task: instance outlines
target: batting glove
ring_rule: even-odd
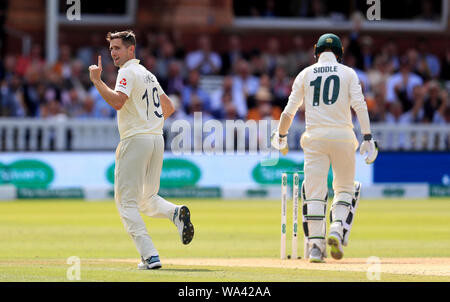
[[[280,135],[277,129],[272,133],[271,138],[271,145],[276,149],[282,151],[283,155],[285,155],[286,154],[288,150],[287,139],[287,134],[285,135],[280,136]]]
[[[364,139],[360,147],[360,154],[362,155],[366,153],[368,154],[365,158],[365,162],[368,164],[372,164],[375,160],[377,157],[378,153],[378,149],[377,142],[373,139],[371,134],[366,134],[365,136],[364,134]]]

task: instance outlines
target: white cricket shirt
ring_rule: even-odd
[[[335,55],[331,52],[323,52],[320,56],[318,62],[302,70],[296,78],[294,82],[287,106],[284,111],[294,116],[301,105],[305,101],[305,114],[306,130],[317,128],[348,128],[353,129],[353,126],[350,107],[354,109],[356,113],[361,127],[362,133],[367,134],[371,133],[369,120],[366,103],[364,99],[358,77],[353,69],[337,62]]]
[[[117,111],[117,117],[120,140],[137,134],[162,134],[164,120],[159,96],[165,93],[160,86],[155,76],[143,66],[139,64],[140,61],[136,59],[131,59],[124,64],[119,70],[116,82],[115,91],[119,91],[124,93],[129,97],[121,109]]]

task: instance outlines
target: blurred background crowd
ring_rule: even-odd
[[[306,45],[301,35],[292,36],[290,47],[282,50],[277,36],[268,36],[264,48],[243,51],[244,38],[236,34],[229,34],[226,49],[217,50],[208,34],[199,35],[196,48],[186,49],[178,35],[166,32],[149,31],[137,36],[137,57],[144,66],[156,75],[163,89],[175,103],[178,112],[170,119],[192,118],[194,112],[203,112],[203,118],[228,119],[278,119],[287,101],[295,77],[304,68],[314,63],[313,45]],[[360,79],[372,121],[396,124],[427,123],[450,124],[450,47],[441,58],[427,51],[427,38],[417,38],[413,47],[400,52],[394,40],[377,46],[369,35],[362,35],[356,29],[341,37],[345,51],[343,63],[355,69]],[[60,44],[58,61],[53,64],[46,64],[42,44],[33,44],[29,57],[16,53],[7,53],[0,61],[0,116],[19,117],[48,118],[97,118],[108,119],[115,118],[116,113],[102,98],[89,80],[88,66],[97,62],[97,56],[101,54],[103,62],[103,80],[114,89],[118,69],[112,64],[105,36],[92,34],[90,43],[76,48],[67,44]],[[305,118],[301,109],[296,119],[300,122]]]

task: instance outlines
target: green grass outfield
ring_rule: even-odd
[[[203,199],[182,200],[190,208],[196,236],[190,245],[182,245],[175,227],[169,220],[144,217],[150,234],[159,251],[164,268],[156,271],[137,271],[138,255],[131,239],[125,231],[113,201],[94,202],[59,200],[40,200],[0,202],[0,281],[68,281],[66,274],[70,265],[66,260],[72,255],[81,259],[81,281],[240,281],[369,281],[364,266],[368,257],[375,256],[381,259],[381,281],[450,281],[450,199],[410,200],[361,200],[349,244],[345,249],[345,259],[340,262],[327,258],[327,263],[311,265],[304,260],[279,260],[280,234],[280,201],[230,201]],[[403,264],[398,269],[389,265]],[[290,239],[286,245],[290,254]],[[289,210],[288,223],[291,215]]]

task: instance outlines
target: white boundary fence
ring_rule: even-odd
[[[80,119],[49,120],[35,119],[0,118],[0,151],[87,151],[114,150],[119,140],[116,120]],[[373,137],[378,141],[380,149],[384,151],[397,151],[401,150],[414,151],[450,151],[450,125],[417,124],[409,125],[394,125],[378,123],[372,125]],[[293,124],[289,132],[288,138],[290,149],[295,150],[301,150],[299,141],[304,129],[304,124]],[[166,143],[166,150],[170,150],[171,142],[179,133],[172,131],[171,125],[173,121],[166,121],[164,128],[164,132]],[[253,134],[248,132],[253,130],[243,123],[236,123],[236,133],[246,133],[247,137]],[[201,139],[205,139],[207,135],[203,132],[195,131],[196,127],[190,126],[193,141],[198,135],[202,135]],[[243,151],[248,150],[248,143],[242,144],[238,142],[235,150]],[[361,134],[359,129],[354,129],[357,136],[361,141]],[[226,129],[224,120],[222,121],[223,129]],[[266,132],[269,136],[271,131],[266,131]],[[192,120],[188,123],[193,124]]]

